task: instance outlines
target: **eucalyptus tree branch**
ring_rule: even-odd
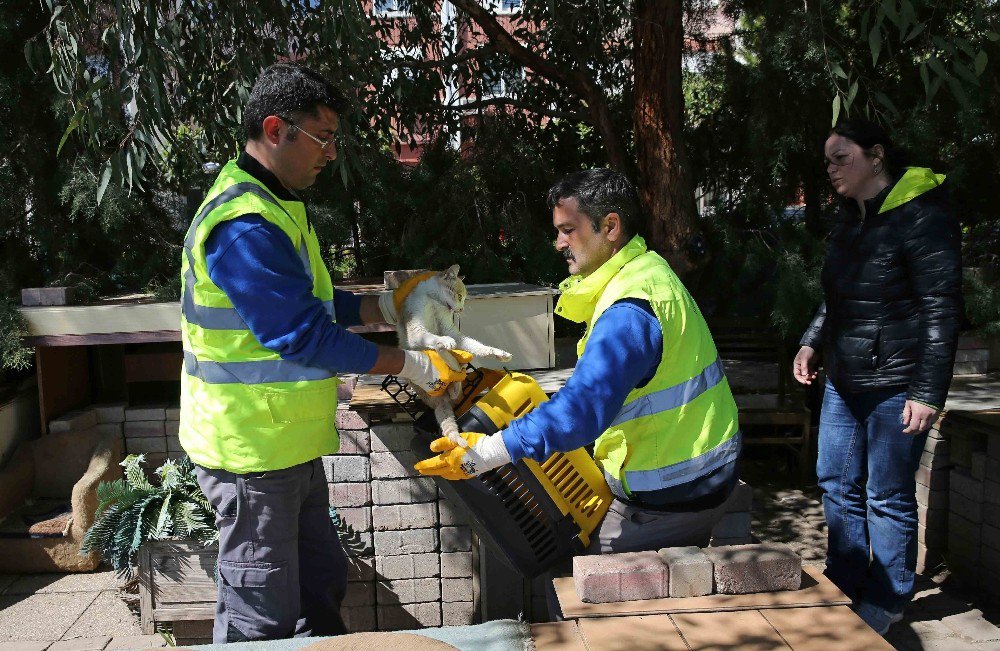
[[[464,103],[438,106],[441,110],[452,111],[459,111],[476,110],[492,106],[498,106],[509,107],[555,118],[568,119],[587,123],[587,116],[582,113],[555,109],[535,104],[526,103],[510,97],[491,97]]]

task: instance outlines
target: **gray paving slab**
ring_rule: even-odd
[[[49,651],[102,651],[111,640],[111,636],[100,636],[98,637],[82,637],[67,639],[55,642],[49,647]]]
[[[138,636],[142,633],[138,617],[131,611],[118,595],[116,591],[105,591],[98,594],[96,598],[64,635],[63,640],[72,637],[94,637],[104,635],[115,637],[124,636]]]
[[[45,651],[52,642],[44,641],[39,642],[35,641],[17,641],[15,642],[0,642],[0,651]]]
[[[77,593],[52,593],[28,595],[9,595],[0,597],[0,642],[59,640],[97,597],[97,593]]]
[[[167,646],[164,638],[158,634],[152,635],[124,636],[115,636],[105,648],[105,651],[115,651],[139,649],[161,648]]]
[[[942,618],[942,623],[962,637],[973,642],[1000,642],[1000,629],[983,617],[982,611],[975,609]]]
[[[114,571],[62,574],[42,574],[22,575],[9,585],[4,594],[9,595],[78,592],[97,592],[117,589],[118,583]]]

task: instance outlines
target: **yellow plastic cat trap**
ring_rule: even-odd
[[[591,534],[606,514],[612,498],[600,469],[584,448],[565,453],[555,453],[540,464],[530,460],[520,460],[466,481],[452,481],[436,478],[438,486],[452,504],[466,513],[478,536],[526,577],[534,577],[588,546]],[[526,374],[470,367],[460,401],[454,409],[461,432],[495,433],[548,399],[536,381]],[[429,443],[442,434],[431,410],[427,410],[406,383],[390,375],[381,385],[415,420],[414,452],[420,460],[430,457]]]

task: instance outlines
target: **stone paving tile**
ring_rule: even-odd
[[[117,636],[113,638],[109,644],[105,647],[105,651],[113,651],[139,649],[161,648],[167,646],[164,638],[157,633],[152,635],[124,636]]]
[[[78,592],[95,592],[118,589],[118,582],[113,571],[104,572],[57,574],[42,574],[22,575],[7,588],[4,596],[15,595]]]
[[[38,641],[60,639],[78,618],[96,598],[97,593],[91,593],[64,593],[5,596],[0,597],[0,641]]]
[[[48,641],[17,641],[15,642],[0,642],[0,651],[45,651],[49,646],[52,643]]]
[[[942,618],[942,623],[962,637],[972,642],[1000,642],[1000,628],[991,623],[984,618],[982,611],[976,609]]]
[[[901,651],[974,651],[976,647],[959,638],[946,626],[939,621],[932,620],[919,622],[901,623],[893,626],[885,637],[894,646]]]
[[[102,636],[98,637],[78,637],[55,642],[49,647],[49,651],[102,651],[111,639],[111,636]]]
[[[138,636],[142,634],[138,617],[134,615],[118,595],[116,591],[104,591],[99,594],[95,600],[63,636],[64,639],[72,637],[93,637],[103,635],[118,637],[123,636]]]

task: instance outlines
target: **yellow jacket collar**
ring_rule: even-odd
[[[942,184],[947,177],[942,174],[935,174],[930,168],[909,167],[892,189],[879,210],[879,215],[904,204],[917,197]]]
[[[561,294],[555,309],[556,314],[575,322],[586,322],[592,317],[599,299],[608,283],[629,262],[647,251],[646,243],[641,236],[636,235],[626,245],[594,272],[587,276],[575,275],[564,280],[559,287]]]

